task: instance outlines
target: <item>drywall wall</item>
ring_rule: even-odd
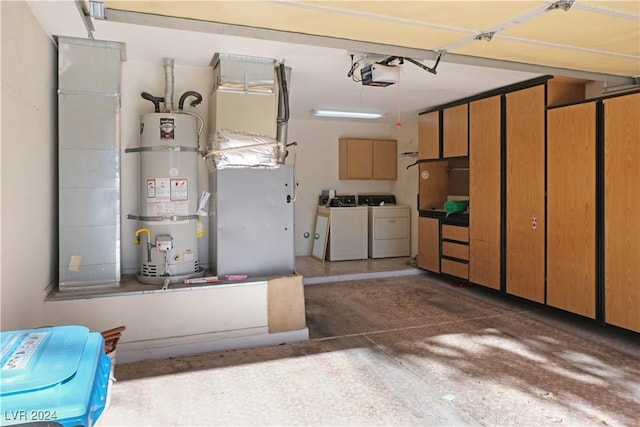
[[[411,256],[417,255],[418,241],[418,236],[417,232],[418,228],[417,195],[419,190],[418,173],[418,166],[407,167],[413,164],[418,158],[417,156],[407,155],[402,155],[403,152],[417,152],[418,148],[418,124],[417,115],[404,119],[400,128],[392,127],[390,135],[398,141],[398,152],[397,179],[392,185],[392,192],[396,195],[397,203],[410,206],[411,220]]]
[[[0,4],[1,11],[2,115],[2,143],[1,190],[2,208],[1,237],[2,265],[0,281],[1,304],[0,329],[5,330],[42,326],[44,319],[42,307],[46,288],[57,279],[57,227],[56,102],[56,50],[52,41],[41,28],[26,2],[2,2]]]

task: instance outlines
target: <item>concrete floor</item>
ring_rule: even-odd
[[[489,292],[483,288],[454,286],[426,274],[347,280],[338,272],[341,281],[306,285],[305,294],[309,342],[130,364],[117,366],[111,406],[98,421],[101,426],[118,425],[409,425],[640,426],[640,336],[540,306]],[[361,275],[378,269],[396,271],[412,270],[406,259],[397,259],[384,267],[366,260],[347,267],[342,263],[311,263],[302,259],[299,269],[317,277],[336,274],[336,269],[348,268]]]

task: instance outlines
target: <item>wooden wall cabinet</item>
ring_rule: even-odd
[[[605,319],[607,323],[640,332],[640,227],[637,223],[640,210],[640,121],[640,93],[604,100],[604,273]]]
[[[545,85],[540,85],[506,94],[506,261],[506,293],[541,303],[545,302],[545,140]],[[470,213],[473,215],[473,205]]]
[[[427,159],[436,159],[440,158],[440,111],[433,111],[433,112],[422,114],[418,116],[418,137],[419,141],[418,146],[418,158],[422,160]]]
[[[469,182],[470,209],[469,224],[469,281],[498,290],[501,286],[501,141],[501,96],[495,96],[470,103]]]
[[[397,140],[391,140],[365,139],[347,138],[341,138],[339,141],[339,180],[354,179],[397,180]]]
[[[554,77],[547,82],[547,106],[555,106],[577,102],[585,100],[586,88],[586,81],[561,77]]]
[[[464,104],[453,107],[447,108],[443,110],[443,158],[458,157],[463,157],[468,155],[468,144],[469,140],[468,121],[468,104]]]
[[[547,110],[547,216],[546,220],[547,234],[547,304],[551,306],[592,318],[596,315],[596,102],[591,102]]]

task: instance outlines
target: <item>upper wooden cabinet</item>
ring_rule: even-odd
[[[397,180],[397,140],[391,140],[364,139],[346,138],[341,138],[339,141],[339,179],[343,180],[350,179],[362,179]]]
[[[547,82],[547,106],[554,106],[582,101],[585,99],[586,81],[568,78],[559,77],[555,77]]]
[[[440,157],[440,111],[433,111],[433,112],[422,114],[418,116],[418,133],[419,143],[418,145],[419,159],[436,159]]]
[[[468,104],[464,104],[453,107],[447,108],[443,110],[443,158],[456,157],[463,157],[468,155],[468,144],[469,140],[468,123]]]

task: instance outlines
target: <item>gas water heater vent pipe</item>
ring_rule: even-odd
[[[277,133],[276,138],[282,145],[282,151],[284,151],[284,147],[287,142],[287,126],[290,114],[289,107],[289,96],[286,77],[286,69],[284,63],[280,62],[276,68],[276,76],[279,90],[278,105],[278,116],[276,120],[277,124]]]
[[[165,111],[169,112],[173,111],[173,105],[174,83],[174,74],[173,70],[174,64],[174,58],[163,58],[163,63],[165,74],[165,95],[164,99],[165,107]]]

